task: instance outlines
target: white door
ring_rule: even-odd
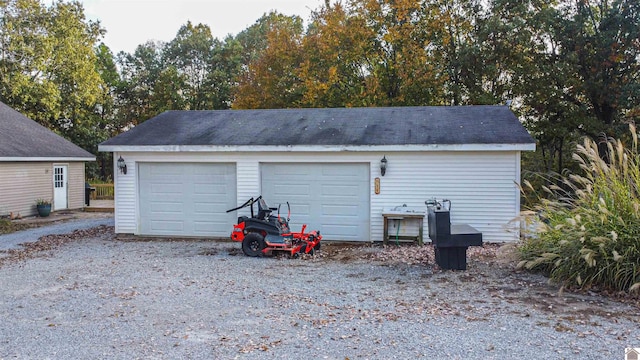
[[[144,235],[188,236],[213,236],[228,237],[237,218],[235,213],[226,213],[226,210],[236,207],[236,168],[234,164],[190,163],[139,163],[139,211],[140,217],[139,234]]]
[[[301,224],[307,224],[307,230],[319,230],[325,240],[369,241],[370,219],[370,211],[369,198],[370,191],[369,172],[369,164],[355,163],[327,163],[323,164],[295,163],[261,164],[261,176],[262,194],[270,207],[276,207],[282,203],[281,214],[286,214],[286,201],[291,204],[291,230],[300,231]]]
[[[53,210],[67,209],[68,205],[68,200],[67,183],[68,185],[67,175],[68,173],[66,165],[54,165],[54,169],[53,180],[54,187]]]

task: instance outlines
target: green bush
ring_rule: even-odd
[[[551,197],[539,196],[541,202],[535,209],[540,218],[538,230],[533,236],[526,237],[519,248],[522,261],[518,267],[544,273],[554,281],[563,285],[584,288],[596,287],[611,290],[632,292],[640,290],[640,157],[637,152],[637,137],[635,127],[631,126],[633,144],[631,149],[625,148],[619,140],[609,142],[606,160],[601,157],[596,142],[586,138],[583,145],[579,145],[573,159],[579,163],[585,174],[564,176],[559,184],[543,188]],[[525,182],[525,186],[532,190],[531,185]]]
[[[12,232],[11,223],[8,219],[6,219],[0,218],[0,234],[4,234]]]
[[[114,181],[110,178],[108,178],[105,180],[98,178],[90,178],[86,180],[86,181],[91,184],[112,184],[113,182]]]

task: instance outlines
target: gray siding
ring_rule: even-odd
[[[68,209],[79,209],[84,207],[84,197],[85,175],[85,167],[83,162],[72,162],[68,164]]]
[[[5,216],[11,213],[29,216],[36,214],[35,201],[40,198],[53,199],[53,163],[49,162],[1,162],[0,167],[0,216]],[[68,209],[78,209],[84,207],[84,162],[71,162],[67,163],[55,163],[68,165]]]

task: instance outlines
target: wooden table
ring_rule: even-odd
[[[417,219],[419,224],[419,231],[417,235],[413,236],[406,236],[408,235],[399,236],[398,239],[407,240],[417,241],[419,245],[423,245],[423,224],[425,215],[424,213],[393,211],[389,211],[387,212],[383,212],[383,244],[387,245],[389,240],[389,236],[388,232],[389,228],[388,224],[389,220],[398,220]]]

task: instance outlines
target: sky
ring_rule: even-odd
[[[132,53],[137,46],[151,40],[169,41],[173,39],[180,27],[190,21],[195,25],[201,23],[208,25],[211,29],[213,36],[222,40],[229,34],[235,35],[254,23],[264,14],[272,10],[276,10],[286,15],[296,15],[301,16],[305,23],[309,20],[311,11],[318,9],[325,0],[80,0],[84,7],[87,19],[100,21],[101,25],[107,32],[103,40],[115,55],[121,51]]]

